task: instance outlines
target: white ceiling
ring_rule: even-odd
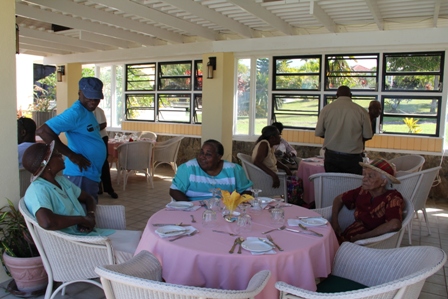
[[[162,0],[15,0],[17,20],[19,27],[20,52],[35,55],[47,56],[66,55],[148,47],[153,49],[158,46],[188,44],[210,41],[245,40],[271,37],[326,34],[332,33],[388,31],[429,28],[448,28],[448,0]],[[51,23],[71,28],[63,31],[53,32]]]

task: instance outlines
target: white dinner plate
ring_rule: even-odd
[[[328,220],[324,218],[317,217],[315,218],[311,218],[301,219],[299,220],[301,224],[302,224],[305,226],[319,226],[326,225],[328,222]]]
[[[195,205],[191,202],[180,201],[176,202],[171,202],[166,205],[167,208],[179,209],[181,210],[190,208],[194,206]]]
[[[267,204],[271,202],[276,201],[272,198],[266,197],[259,197],[259,201],[260,200],[262,204]]]
[[[241,245],[243,249],[253,252],[264,252],[269,251],[273,249],[273,247],[268,244],[263,242],[259,240],[245,240]]]
[[[156,229],[156,233],[157,233],[161,236],[165,237],[170,236],[175,236],[183,234],[186,232],[186,228],[184,227],[173,225],[167,225]],[[169,233],[167,235],[167,232],[171,232]]]

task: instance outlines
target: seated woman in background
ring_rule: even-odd
[[[340,242],[348,241],[352,242],[381,235],[386,233],[400,230],[402,226],[404,202],[402,195],[397,191],[393,189],[389,189],[392,183],[396,184],[401,182],[394,176],[395,172],[393,165],[384,159],[377,159],[368,164],[360,162],[360,164],[363,168],[363,181],[361,186],[337,196],[334,200],[332,211],[332,226]],[[354,210],[355,222],[349,226],[342,232],[338,220],[338,214],[344,205],[349,209]]]
[[[280,181],[277,175],[278,169],[284,170],[288,175],[293,175],[290,169],[276,158],[273,147],[280,144],[281,139],[279,130],[275,126],[271,126],[267,126],[262,129],[262,135],[258,139],[253,150],[252,155],[252,160],[254,164],[265,172],[272,177],[273,181],[272,188],[278,188],[280,185]]]
[[[279,145],[275,146],[274,147],[274,152],[278,160],[279,160],[286,165],[291,169],[293,165],[296,170],[300,162],[300,160],[301,159],[297,158],[297,152],[286,140],[281,137],[280,136],[280,141]],[[282,123],[280,122],[275,122],[271,125],[276,127],[281,135],[284,127]]]
[[[285,171],[288,176],[287,179],[287,202],[297,205],[305,205],[302,198],[303,192],[303,184],[301,180],[294,176],[290,168],[277,159],[274,152],[275,151],[274,146],[279,145],[281,139],[279,130],[275,126],[271,125],[272,126],[267,126],[262,129],[262,134],[258,139],[254,147],[252,154],[252,160],[255,165],[272,177],[273,183],[272,188],[280,188],[280,181],[278,175],[277,176],[278,169]]]
[[[50,230],[60,230],[68,234],[102,236],[108,236],[112,244],[117,262],[123,262],[131,258],[135,251],[141,236],[141,231],[100,229],[95,227],[96,222],[95,217],[96,203],[93,197],[79,188],[66,178],[58,173],[62,171],[65,167],[63,157],[61,154],[54,150],[54,140],[48,145],[41,143],[36,143],[30,146],[25,152],[23,156],[23,167],[32,174],[31,179],[32,182],[25,194],[24,199],[26,206],[30,213],[35,216],[38,223],[43,229]],[[87,212],[83,208],[82,204],[84,204]]]
[[[236,191],[241,194],[244,193],[250,194],[250,190],[252,183],[246,176],[244,171],[240,165],[222,160],[224,152],[224,148],[222,144],[215,140],[211,139],[204,142],[200,151],[195,159],[190,160],[179,166],[176,174],[172,182],[169,193],[172,198],[177,201],[192,201],[208,199],[212,197],[211,188],[217,188],[231,192]]]

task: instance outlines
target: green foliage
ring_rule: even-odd
[[[8,199],[8,205],[0,209],[0,250],[13,257],[32,257],[39,256],[39,254],[27,227],[23,217],[19,210],[15,208],[14,204]]]
[[[419,119],[409,118],[404,118],[403,121],[405,123],[409,130],[408,133],[420,133],[422,130],[418,124]]]
[[[95,77],[95,74],[94,67],[88,67],[90,68],[84,67],[82,69],[82,77]]]
[[[28,110],[31,111],[49,112],[56,108],[56,77],[55,73],[50,75],[37,81],[41,84],[34,84],[33,89],[34,103],[29,105]]]

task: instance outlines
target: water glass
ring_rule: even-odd
[[[284,210],[280,208],[275,208],[271,210],[271,223],[274,225],[278,226],[282,226],[285,222],[285,217]]]
[[[213,228],[217,226],[217,217],[216,212],[210,209],[208,209],[204,211],[202,215],[202,224],[204,228]]]
[[[262,208],[260,199],[259,198],[259,193],[263,190],[259,189],[251,189],[251,191],[253,194],[254,199],[252,201],[252,206],[251,211],[252,209],[253,214],[259,214],[262,212]]]
[[[252,220],[249,214],[241,213],[238,217],[236,222],[237,226],[236,230],[238,234],[246,233],[251,231],[252,227]]]

